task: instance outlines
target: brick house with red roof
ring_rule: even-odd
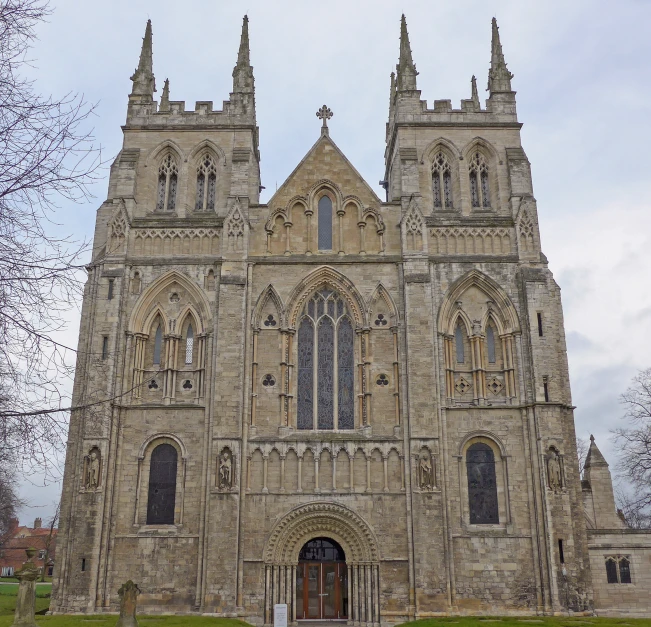
[[[42,518],[36,518],[33,527],[19,525],[18,519],[13,519],[7,541],[0,543],[0,577],[6,577],[13,576],[15,572],[21,568],[26,559],[25,549],[32,547],[38,550],[33,562],[41,569],[46,565],[46,575],[52,575],[56,553],[56,542],[58,529],[53,529],[50,539],[50,527],[42,527]]]

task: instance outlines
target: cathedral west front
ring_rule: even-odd
[[[52,604],[54,613],[117,611],[119,587],[130,578],[139,586],[141,612],[234,615],[257,625],[272,625],[274,604],[286,603],[291,624],[301,620],[344,620],[353,625],[378,625],[448,614],[584,612],[626,598],[630,577],[644,578],[633,547],[643,536],[626,535],[614,508],[608,466],[593,442],[584,482],[579,477],[560,293],[542,252],[530,165],[521,142],[512,81],[493,19],[488,99],[480,103],[474,76],[469,97],[455,109],[449,100],[422,101],[403,15],[398,63],[391,79],[383,182],[375,188],[366,183],[329,134],[330,108],[316,102],[315,143],[267,203],[260,203],[260,158],[253,71],[249,57],[248,17],[244,21],[230,97],[219,111],[207,100],[186,111],[186,102],[170,100],[167,80],[156,102],[150,22],[147,27],[128,105],[123,147],[111,167],[107,198],[99,209],[84,301],[62,502],[61,528]],[[599,529],[616,536],[594,549]],[[614,571],[617,594],[607,595]]]

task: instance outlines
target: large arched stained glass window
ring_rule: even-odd
[[[305,304],[298,330],[298,370],[297,429],[354,429],[354,330],[346,303],[338,293],[325,287],[316,293]]]
[[[468,483],[468,491],[470,518],[470,524],[494,524],[499,522],[497,489],[494,454],[492,448],[487,444],[481,442],[471,445],[468,449],[466,455],[466,463]]]
[[[147,511],[147,524],[174,524],[174,517],[177,469],[177,452],[173,445],[167,444],[160,444],[153,450],[151,455]]]
[[[325,195],[318,201],[318,250],[332,250],[332,213],[333,211],[331,199]]]

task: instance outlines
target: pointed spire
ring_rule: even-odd
[[[496,18],[492,18],[491,65],[488,80],[488,89],[491,93],[502,92],[512,92],[511,81],[513,76],[507,68],[502,49]]]
[[[416,77],[418,74],[416,67],[413,61],[406,21],[406,17],[403,13],[401,19],[400,44],[400,53],[399,62],[396,67],[397,71],[397,91],[410,91],[417,90]]]
[[[158,110],[161,112],[170,112],[169,91],[169,79],[166,78],[165,80],[163,89]]]
[[[471,79],[471,98],[473,102],[478,110],[480,108],[479,95],[478,97],[477,80],[474,74]]]
[[[133,85],[131,95],[146,96],[153,98],[153,94],[156,90],[153,69],[152,30],[151,20],[148,20],[142,45],[138,66],[131,78]]]
[[[254,89],[253,69],[250,63],[249,34],[248,31],[248,16],[244,15],[240,43],[238,54],[237,61],[233,71],[233,92],[238,93],[252,93]]]
[[[589,449],[584,466],[585,470],[595,466],[604,466],[608,467],[608,464],[596,444],[594,436],[591,433],[590,438],[590,445]]]

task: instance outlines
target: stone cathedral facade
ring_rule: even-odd
[[[116,611],[119,586],[130,578],[139,585],[141,611],[239,616],[255,624],[272,624],[274,603],[287,603],[290,619],[345,619],[352,625],[377,625],[452,613],[546,613],[590,610],[603,568],[593,574],[584,500],[599,484],[579,481],[560,292],[542,254],[529,160],[522,147],[514,93],[494,19],[487,100],[481,104],[473,76],[471,97],[454,110],[449,100],[422,101],[403,16],[399,62],[391,78],[383,189],[367,184],[330,137],[330,109],[319,108],[314,145],[267,203],[261,205],[260,151],[246,17],[230,97],[219,111],[207,100],[186,111],[184,102],[170,100],[168,80],[156,102],[152,58],[152,28],[148,23],[128,105],[123,147],[112,166],[107,199],[98,210],[93,253],[84,299],[77,374],[65,472],[59,551],[52,606],[55,613]],[[606,492],[590,501],[605,507],[604,528],[622,528]],[[623,587],[627,566],[615,564]]]

